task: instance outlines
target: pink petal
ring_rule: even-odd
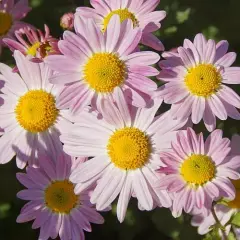
[[[132,32],[128,34],[128,37],[124,38],[119,47],[118,52],[120,56],[126,56],[132,53],[139,43],[141,38],[142,34],[141,30],[138,28],[134,28]]]
[[[208,39],[208,43],[207,41],[204,57],[204,62],[209,63],[213,63],[215,59],[216,53],[216,45],[214,40],[210,39],[209,41]]]
[[[190,68],[196,66],[196,64],[193,53],[188,49],[182,48],[184,47],[179,47],[178,50],[178,52],[184,64],[187,68]]]
[[[105,33],[106,43],[106,51],[108,52],[112,52],[116,50],[116,47],[119,40],[120,32],[120,19],[118,15],[114,15],[110,20]]]
[[[130,173],[127,173],[126,179],[124,184],[120,192],[120,193],[117,205],[117,216],[120,223],[122,223],[124,220],[126,213],[128,204],[132,194],[132,182]]]
[[[150,65],[154,64],[160,60],[160,56],[156,53],[149,51],[143,51],[141,52],[136,52],[129,55],[128,54],[127,60],[127,64],[132,65],[144,65],[142,66]]]
[[[227,102],[237,108],[240,108],[240,98],[238,94],[230,88],[228,86],[224,85],[223,84],[221,88],[218,92],[217,95],[223,100]]]
[[[226,54],[215,63],[217,65],[223,66],[226,67],[230,67],[235,61],[237,56],[236,53],[232,52],[230,52]]]
[[[228,41],[224,40],[223,40],[219,42],[218,42],[216,46],[216,51],[215,62],[216,62],[226,54],[228,50],[229,45]]]
[[[203,116],[205,109],[205,99],[200,97],[196,98],[195,98],[192,106],[193,110],[192,108],[192,120],[194,124],[198,124],[201,120],[203,117]]]
[[[138,169],[134,172],[133,183],[132,182],[133,190],[134,191],[139,202],[145,210],[149,211],[152,210],[153,206],[153,201],[149,188],[145,179],[140,169]]]
[[[105,156],[99,156],[94,158],[93,158],[86,162],[82,164],[81,163],[81,167],[77,169],[71,174],[70,179],[72,181],[75,183],[88,181],[89,180],[95,176],[103,171],[109,164],[109,162],[107,161]]]
[[[211,98],[208,99],[208,103],[213,113],[221,120],[226,120],[227,118],[227,113],[225,108],[223,104],[219,98],[215,95],[212,95]]]
[[[147,46],[152,48],[157,51],[164,51],[165,48],[164,47],[163,43],[154,35],[150,33],[143,32],[142,36],[141,43]]]
[[[194,44],[199,53],[201,60],[202,61],[204,61],[204,54],[207,42],[203,34],[199,33],[201,34],[197,34],[194,40]]]
[[[206,127],[209,132],[213,131],[216,127],[216,118],[211,109],[207,100],[205,103],[206,104],[205,107],[205,111],[203,115],[203,120]]]

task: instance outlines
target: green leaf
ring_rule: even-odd
[[[176,14],[176,18],[177,22],[181,24],[188,20],[191,12],[191,8],[188,8],[184,11],[178,11]]]
[[[175,26],[170,26],[172,27],[167,27],[169,28],[165,29],[164,33],[165,35],[169,35],[173,34],[177,32],[177,27]]]
[[[240,227],[240,212],[238,212],[233,218],[231,223],[239,227]]]
[[[5,204],[1,204],[0,207],[0,219],[6,218],[8,216],[9,212],[10,208],[11,210],[11,205],[7,203],[3,203]]]

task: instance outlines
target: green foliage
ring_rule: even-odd
[[[238,212],[234,217],[232,220],[232,224],[237,225],[235,226],[240,227],[240,212]]]

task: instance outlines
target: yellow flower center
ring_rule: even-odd
[[[84,70],[85,80],[91,88],[98,92],[103,93],[108,93],[113,92],[114,88],[122,84],[125,78],[126,70],[126,68],[124,62],[119,59],[115,54],[111,53],[96,53],[90,58],[85,66]]]
[[[136,128],[130,127],[125,127],[125,128],[115,131],[110,138],[107,146],[108,154],[111,160],[118,168],[126,170],[132,170],[143,167],[148,161],[150,153],[150,143],[148,137],[145,133]]]
[[[11,15],[5,12],[0,12],[0,36],[5,35],[10,29],[12,25],[12,19]]]
[[[234,200],[227,203],[229,207],[236,209],[240,209],[240,180],[234,180],[236,181],[232,181],[232,182],[236,189],[236,195]]]
[[[18,104],[15,109],[16,118],[20,125],[26,130],[30,132],[35,133],[42,132],[46,130],[54,124],[58,115],[59,111],[56,107],[55,103],[55,99],[53,95],[43,90],[29,90],[26,94],[19,98]]]
[[[191,184],[202,185],[214,178],[216,169],[215,165],[211,159],[211,158],[205,155],[195,154],[193,154],[185,160],[184,161],[181,167],[180,172],[183,178],[187,183]]]
[[[116,14],[120,17],[120,21],[121,23],[126,20],[129,19],[131,19],[133,23],[133,26],[136,27],[140,24],[139,23],[137,19],[134,14],[130,12],[126,7],[125,9],[121,9],[115,10],[111,12],[104,18],[103,23],[103,31],[105,31],[112,16]]]
[[[78,203],[78,197],[74,192],[74,185],[70,182],[67,180],[63,180],[65,181],[56,181],[51,183],[45,190],[45,202],[46,206],[52,210],[54,212],[59,213],[63,213],[68,214],[74,208],[75,208]]]
[[[189,91],[194,95],[207,98],[208,97],[217,92],[220,88],[221,84],[221,79],[222,81],[221,75],[218,71],[213,65],[209,64],[201,64],[196,67],[194,67],[188,70],[188,73],[185,78],[185,83]]]
[[[41,44],[40,42],[37,42],[35,43],[30,47],[27,49],[27,54],[32,56],[35,57],[37,53],[37,51],[39,48]]]

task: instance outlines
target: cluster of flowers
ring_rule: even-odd
[[[239,136],[235,135],[231,140],[223,137],[223,132],[216,128],[216,117],[223,121],[229,117],[240,120],[240,97],[227,84],[240,84],[240,67],[231,67],[236,58],[236,53],[228,52],[228,42],[208,40],[201,34],[197,35],[193,42],[185,38],[184,44],[175,51],[163,52],[161,62],[159,54],[152,51],[140,51],[139,43],[159,51],[164,51],[164,45],[152,33],[161,27],[160,21],[165,18],[165,11],[154,11],[161,0],[90,0],[92,8],[78,7],[75,14],[68,14],[62,18],[62,26],[68,29],[63,34],[62,40],[52,37],[46,25],[44,33],[27,24],[18,21],[30,10],[27,0],[19,0],[15,5],[13,0],[1,0],[0,5],[0,31],[1,45],[7,45],[12,51],[17,66],[13,69],[1,62],[0,67],[1,92],[0,121],[1,132],[0,145],[0,163],[5,164],[15,156],[17,165],[20,169],[26,168],[26,173],[17,173],[17,179],[28,189],[20,191],[17,195],[21,199],[29,201],[23,208],[17,219],[18,223],[34,220],[32,228],[41,228],[39,239],[45,240],[59,236],[61,240],[71,240],[84,239],[83,230],[91,231],[90,223],[102,224],[104,220],[97,211],[108,211],[113,201],[118,197],[117,208],[117,216],[120,222],[124,221],[130,197],[137,198],[139,209],[149,211],[157,207],[170,208],[174,217],[180,216],[183,211],[192,215],[192,225],[197,226],[200,234],[206,234],[215,227],[224,240],[231,231],[237,236],[240,232],[230,223],[240,208],[240,163]],[[192,127],[202,120],[210,134],[205,140],[202,133],[196,134]],[[162,113],[160,107],[163,102],[171,105],[171,110]],[[165,83],[159,89],[153,77]],[[157,62],[161,70],[156,69]]]

